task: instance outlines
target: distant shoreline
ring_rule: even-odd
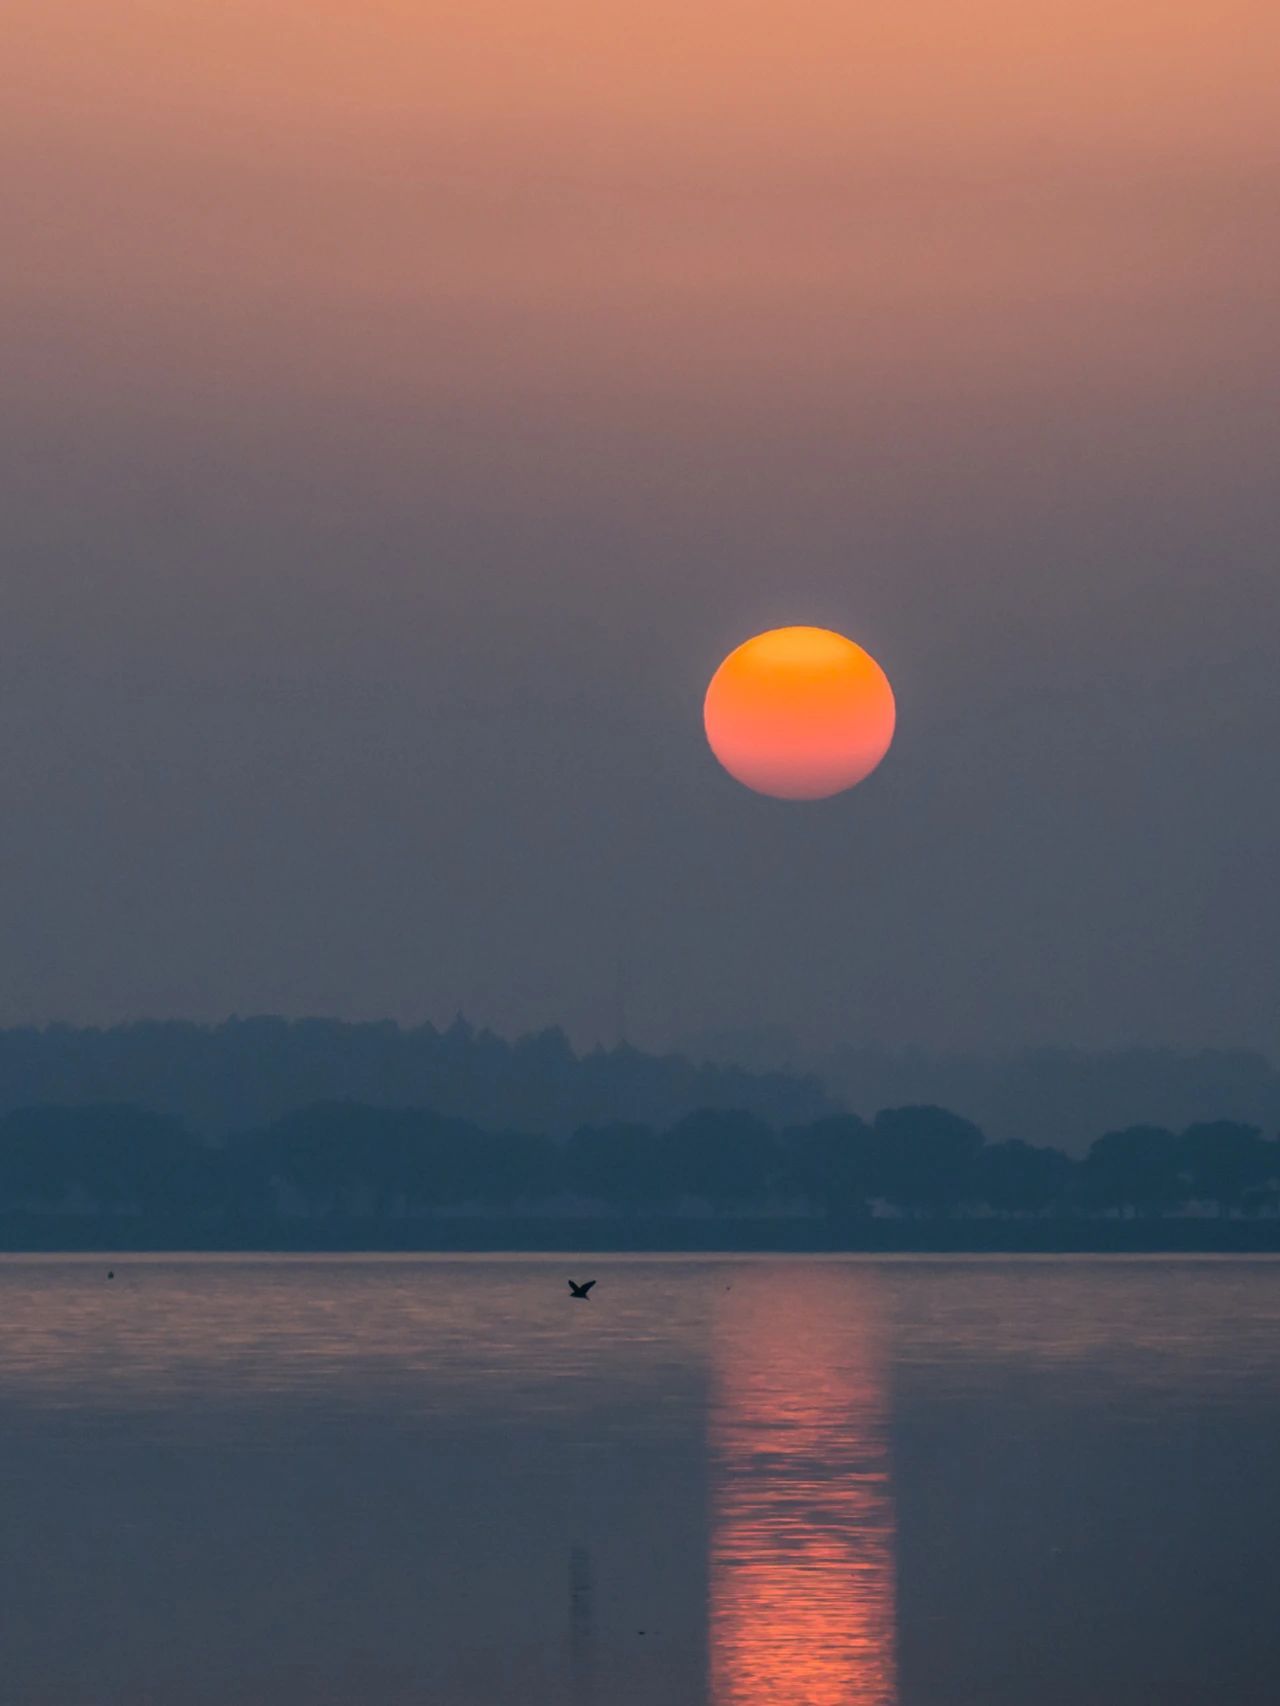
[[[1280,1219],[1175,1218],[1142,1220],[993,1220],[918,1221],[875,1219],[838,1226],[814,1219],[537,1218],[447,1217],[373,1222],[368,1220],[288,1221],[202,1228],[128,1217],[0,1215],[0,1252],[12,1254],[103,1253],[535,1253],[1054,1254],[1280,1254]]]

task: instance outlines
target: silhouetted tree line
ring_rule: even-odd
[[[989,1216],[1156,1216],[1192,1210],[1229,1215],[1275,1213],[1280,1197],[1280,1140],[1266,1140],[1257,1128],[1226,1121],[1195,1124],[1181,1132],[1136,1125],[1098,1137],[1082,1160],[1016,1140],[989,1145],[976,1125],[944,1109],[929,1106],[886,1109],[869,1122],[845,1113],[779,1129],[747,1112],[706,1109],[692,1112],[664,1129],[621,1123],[579,1127],[566,1139],[493,1129],[432,1111],[333,1103],[311,1106],[221,1143],[195,1137],[175,1118],[123,1104],[30,1107],[0,1116],[0,1212],[137,1215],[173,1220],[261,1220],[284,1216],[393,1218],[451,1211],[646,1214],[808,1213],[842,1221],[884,1212],[910,1217]]]

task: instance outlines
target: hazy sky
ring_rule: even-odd
[[[998,1049],[1026,1042],[1280,1045],[1280,561],[1280,334],[1280,14],[1272,0],[942,0],[863,8],[842,0],[457,0],[9,0],[0,32],[2,571],[0,575],[0,1021],[287,1011],[445,1019],[458,1007],[509,1030],[562,1019],[579,1040],[612,1035],[618,959],[640,1042],[712,1025],[787,1023],[804,1037]],[[757,628],[792,621],[838,627],[878,656],[899,694],[899,739],[881,771],[848,797],[802,806],[755,798],[719,772],[701,740],[700,696],[722,654]]]

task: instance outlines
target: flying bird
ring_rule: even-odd
[[[574,1298],[590,1300],[589,1294],[596,1281],[591,1279],[580,1285],[570,1279],[568,1283],[571,1293]]]

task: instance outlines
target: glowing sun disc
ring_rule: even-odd
[[[746,641],[727,656],[712,677],[704,703],[704,725],[711,750],[728,773],[754,791],[785,799],[819,799],[844,791],[866,778],[880,764],[893,739],[897,711],[892,689],[880,665],[856,643],[831,630],[800,626],[770,630]]]

